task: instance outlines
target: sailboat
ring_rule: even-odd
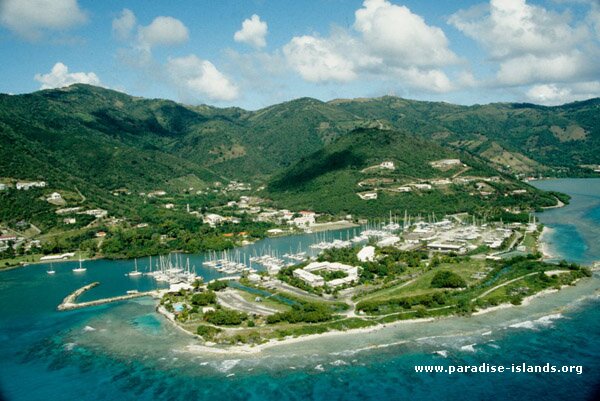
[[[54,271],[53,266],[51,262],[49,270],[47,270],[47,274],[55,274],[55,269]]]
[[[135,259],[135,270],[128,273],[128,276],[131,277],[136,277],[142,275],[142,272],[138,271],[137,263],[137,259]]]
[[[79,267],[71,270],[76,273],[82,272],[85,272],[87,269],[82,266],[82,260],[80,255],[79,262]]]

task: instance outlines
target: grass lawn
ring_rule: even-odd
[[[258,295],[239,289],[234,290],[245,300],[251,303],[256,303],[259,305],[279,311],[287,311],[291,309],[291,307],[285,304],[280,302],[273,298],[269,297],[265,297],[261,296],[263,302],[256,302],[255,299]]]
[[[396,286],[380,290],[369,294],[359,299],[360,301],[367,300],[376,300],[385,299],[391,297],[420,295],[444,290],[445,289],[431,288],[431,281],[436,272],[440,270],[450,270],[460,275],[469,285],[479,281],[471,276],[477,272],[482,272],[486,266],[486,262],[482,260],[470,260],[461,263],[453,264],[444,263],[422,274],[413,282],[409,284],[404,283],[400,283]]]

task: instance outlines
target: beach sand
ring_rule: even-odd
[[[544,226],[541,234],[539,238],[539,249],[543,256],[543,259],[557,259],[558,257],[551,249],[551,243],[550,239],[553,234],[554,230],[546,226]]]

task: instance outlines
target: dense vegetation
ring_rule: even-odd
[[[402,132],[373,129],[359,129],[345,135],[311,155],[302,159],[293,166],[276,177],[268,187],[270,195],[278,204],[297,209],[311,209],[336,215],[349,214],[372,217],[381,217],[390,211],[400,215],[407,211],[413,214],[435,213],[440,215],[468,211],[499,215],[507,208],[537,207],[554,205],[557,201],[554,197],[502,174],[502,182],[489,182],[491,193],[484,196],[475,193],[475,184],[465,185],[451,185],[424,190],[399,193],[388,189],[412,183],[416,183],[442,177],[449,177],[460,172],[460,168],[447,171],[441,171],[432,167],[429,162],[445,158],[458,158],[468,165],[468,175],[487,177],[501,174],[480,160],[465,153],[452,150]],[[378,190],[378,199],[365,201],[356,194],[370,188],[363,183],[367,180],[380,180],[372,188]],[[368,167],[377,165],[383,161],[394,161],[395,171],[364,171]],[[514,190],[526,190],[518,196],[504,196]]]
[[[464,279],[459,275],[451,271],[447,270],[439,270],[434,276],[431,282],[431,286],[434,288],[459,288],[466,287],[466,283]]]

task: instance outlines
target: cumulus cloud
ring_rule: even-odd
[[[432,67],[448,65],[457,62],[457,56],[448,47],[448,41],[442,29],[434,26],[429,26],[422,17],[411,12],[407,7],[395,5],[385,0],[365,0],[362,9],[356,10],[354,28],[362,34],[363,40],[373,54],[383,58],[387,62],[406,67]]]
[[[41,38],[42,34],[46,31],[63,31],[86,22],[87,18],[86,14],[79,6],[77,0],[2,0],[0,3],[0,24],[17,34],[29,40],[36,40]]]
[[[422,17],[411,12],[407,7],[395,5],[385,0],[365,0],[362,7],[355,12],[355,20],[352,31],[347,31],[337,28],[327,37],[312,35],[297,36],[284,46],[283,52],[289,65],[306,80],[312,82],[347,82],[355,80],[362,76],[376,77],[410,87],[433,92],[447,92],[455,87],[442,68],[459,62],[459,58],[449,49],[449,43],[442,29],[428,25]]]
[[[478,7],[469,10],[457,12],[449,18],[449,23],[481,44],[493,58],[500,60],[520,56],[527,54],[539,56],[568,51],[588,37],[589,32],[584,25],[571,25],[571,17],[569,13],[561,14],[550,11],[540,6],[530,5],[524,0],[491,0],[488,7]]]
[[[547,105],[558,105],[580,100],[588,99],[600,96],[600,82],[597,81],[593,82],[586,82],[568,86],[553,84],[548,84],[536,85],[530,88],[526,94],[527,98],[532,102]]]
[[[301,76],[304,79],[311,82],[332,81],[347,82],[357,78],[356,67],[354,62],[343,53],[339,47],[336,47],[336,41],[329,39],[323,39],[313,36],[307,36],[295,37],[287,44],[283,47],[283,52],[288,62]]]
[[[261,48],[266,46],[266,36],[268,31],[268,27],[266,22],[260,20],[259,15],[253,14],[250,19],[245,19],[242,24],[242,28],[234,34],[234,41],[245,43],[255,48]]]
[[[182,44],[189,39],[189,33],[187,27],[179,20],[172,17],[164,16],[159,16],[154,19],[151,24],[144,26],[140,26],[138,29],[138,41],[140,46],[148,50],[156,46],[169,46]]]
[[[45,74],[36,74],[34,77],[35,80],[41,83],[40,89],[48,89],[64,87],[72,84],[79,83],[94,85],[101,85],[101,82],[98,76],[93,72],[75,72],[71,73],[66,65],[61,62],[57,62],[49,73]]]
[[[130,38],[133,31],[136,25],[136,18],[134,14],[131,10],[127,9],[123,9],[120,15],[112,21],[112,26],[113,34],[120,40],[126,40]]]
[[[559,13],[548,10],[540,6],[527,4],[526,0],[491,0],[488,5],[460,11],[449,17],[449,23],[479,43],[488,53],[491,60],[499,63],[496,78],[496,84],[514,86],[559,82],[573,82],[587,80],[598,74],[597,65],[600,60],[598,47],[593,38],[589,23],[572,21],[570,13]],[[592,18],[594,9],[588,18]]]
[[[497,83],[501,85],[517,86],[540,82],[564,82],[575,81],[587,78],[595,72],[596,68],[588,56],[577,50],[564,54],[559,54],[544,56],[526,55],[513,58],[505,61],[500,64],[497,74]]]
[[[209,61],[203,60],[192,54],[185,57],[171,58],[167,61],[166,69],[171,81],[181,90],[184,97],[191,98],[207,98],[217,101],[230,101],[238,98],[239,94],[238,87],[234,84]]]

